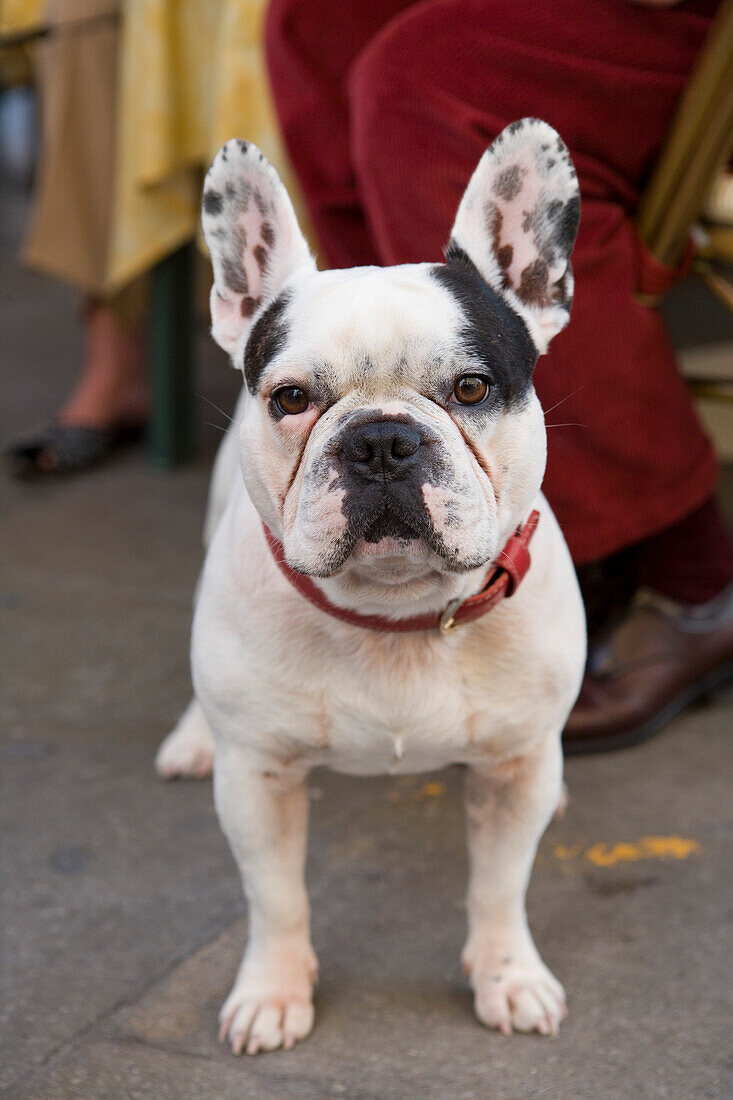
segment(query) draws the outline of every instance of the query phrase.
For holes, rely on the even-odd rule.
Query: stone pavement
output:
[[[566,770],[572,798],[565,819],[552,824],[540,848],[529,897],[530,918],[539,947],[570,993],[570,1016],[556,1039],[491,1034],[476,1024],[458,960],[464,928],[465,865],[458,770],[410,779],[359,780],[318,772],[311,777],[312,819],[308,872],[321,973],[315,1033],[293,1051],[236,1060],[215,1038],[216,1013],[232,979],[244,936],[243,906],[233,862],[215,820],[209,782],[160,784],[151,771],[154,751],[188,697],[187,641],[192,591],[200,559],[199,532],[215,430],[209,430],[198,465],[168,476],[150,470],[141,451],[77,481],[24,487],[1,480],[4,564],[2,591],[2,1034],[0,1094],[10,1100],[327,1100],[607,1100],[722,1100],[733,1095],[730,1031],[730,787],[732,698],[721,698],[682,717],[662,736],[628,753],[571,760]],[[17,236],[1,218],[2,388],[0,427],[4,441],[52,410],[74,369],[79,336],[67,291],[6,261]],[[235,382],[202,338],[201,392],[223,408],[231,407]],[[202,401],[200,418],[224,422]]]

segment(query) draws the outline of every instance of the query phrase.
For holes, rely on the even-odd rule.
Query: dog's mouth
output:
[[[381,504],[376,514],[371,517],[357,540],[373,546],[386,542],[405,551],[410,544],[425,538],[432,526],[424,518],[403,504],[395,505],[388,499]]]
[[[340,537],[329,558],[328,567],[319,575],[334,576],[350,561],[361,566],[373,566],[391,575],[396,584],[402,576],[407,577],[426,567],[441,572],[459,573],[468,571],[484,563],[464,560],[455,550],[450,550],[432,524],[424,509],[417,507],[408,499],[395,498],[391,496],[370,502],[371,507],[350,524],[348,531]]]
[[[435,549],[436,535],[424,510],[405,493],[400,495],[392,494],[366,498],[361,514],[351,517],[348,534],[350,546],[348,555],[364,559],[413,559],[417,556],[424,557],[428,549]]]
[[[375,536],[377,532],[370,532],[370,537],[364,537],[357,540],[348,559],[363,576],[379,576],[380,582],[395,585],[406,582],[427,569],[436,571],[441,564],[435,553],[423,540],[413,536],[407,537],[403,534]]]
[[[377,539],[369,538],[364,538],[357,540],[352,551],[351,557],[361,560],[368,560],[389,558],[397,561],[407,558],[424,557],[429,552],[424,542],[416,538],[409,538],[385,536]]]

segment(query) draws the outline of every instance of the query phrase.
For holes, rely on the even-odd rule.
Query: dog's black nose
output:
[[[389,479],[402,476],[416,463],[416,456],[422,443],[421,434],[414,428],[397,420],[385,419],[363,424],[349,432],[344,439],[342,449],[344,457],[362,476],[369,480]]]

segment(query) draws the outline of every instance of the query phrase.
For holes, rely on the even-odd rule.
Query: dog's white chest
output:
[[[455,746],[453,752],[447,752],[447,746],[431,741],[426,730],[417,734],[409,728],[399,733],[376,724],[369,729],[363,727],[357,730],[344,731],[343,737],[335,735],[333,744],[326,752],[317,754],[320,762],[338,771],[354,774],[407,774],[437,769],[444,766],[455,759]]]
[[[386,634],[344,626],[311,606],[296,592],[276,587],[282,583],[269,556],[258,563],[261,576],[237,569],[236,548],[247,543],[247,528],[225,527],[212,545],[196,614],[193,655],[196,691],[215,734],[272,766],[323,766],[354,775],[416,773],[518,752],[549,725],[560,726],[577,690],[583,662],[582,608],[569,557],[562,545],[551,588],[542,573],[543,541],[554,536],[550,515],[533,546],[536,564],[519,593],[476,622],[452,635]],[[268,584],[276,591],[277,599],[267,597]]]
[[[336,770],[354,774],[392,774],[420,772],[440,768],[460,758],[466,743],[466,696],[451,679],[434,666],[409,679],[400,668],[399,657],[393,667],[378,677],[368,663],[349,675],[344,668],[338,682],[326,688],[322,697],[326,716],[327,742],[316,749],[317,761]],[[322,731],[325,725],[321,717],[319,724]],[[307,745],[310,740],[307,734],[303,741]],[[436,682],[441,684],[440,690],[435,690]]]

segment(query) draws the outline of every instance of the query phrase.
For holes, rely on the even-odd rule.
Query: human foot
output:
[[[114,307],[105,303],[89,304],[85,314],[85,354],[80,375],[72,392],[54,420],[65,426],[108,427],[120,424],[141,424],[146,420],[148,409],[148,392],[145,371],[143,327],[141,323],[132,324],[122,321]]]

